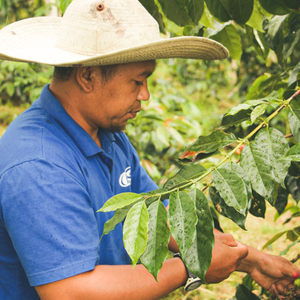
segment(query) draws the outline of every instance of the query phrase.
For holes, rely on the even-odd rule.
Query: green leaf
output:
[[[172,235],[176,241],[181,254],[184,258],[186,252],[191,246],[196,235],[196,228],[197,218],[194,203],[190,196],[185,192],[181,191],[176,193],[171,193],[169,201],[169,211],[168,209],[169,217],[169,222]]]
[[[123,240],[125,248],[132,261],[133,266],[135,266],[143,252],[145,251],[147,245],[148,235],[147,233],[148,231],[149,216],[148,213],[147,208],[144,202],[139,202],[132,207],[128,213],[126,219],[124,223],[123,234]]]
[[[212,201],[218,212],[224,216],[230,219],[243,229],[246,230],[245,226],[246,216],[237,212],[234,208],[227,205],[224,200],[220,195],[218,191],[213,187],[212,187],[210,188],[209,189],[209,194],[210,198]]]
[[[185,142],[181,134],[175,129],[171,127],[169,127],[168,130],[171,136],[180,144],[184,145],[185,143]]]
[[[288,80],[288,84],[289,86],[295,82],[297,81],[299,70],[300,72],[300,62],[299,62],[292,71]]]
[[[213,235],[214,224],[213,219],[210,212],[210,207],[208,201],[203,193],[200,190],[196,189],[192,191],[191,196],[195,204],[197,217],[198,221],[196,227],[196,237],[194,240],[192,245],[186,253],[184,257],[185,263],[190,271],[195,274],[205,283],[205,275],[210,265],[212,257],[212,252],[214,245],[214,233]]]
[[[290,104],[290,109],[291,109],[288,116],[289,124],[294,137],[298,143],[299,141],[300,143],[300,101],[296,97]]]
[[[252,193],[252,197],[251,206],[249,210],[249,212],[253,215],[257,217],[265,218],[266,206],[265,199],[258,194],[254,191]]]
[[[162,267],[163,263],[168,257],[168,245],[170,238],[170,231],[167,223],[168,219],[167,216],[167,212],[164,206],[161,201],[156,201],[149,206],[148,211],[149,215],[148,236],[148,241],[147,246],[144,252],[140,258],[141,262],[154,277],[157,282],[157,276],[159,272]]]
[[[185,4],[185,0],[158,0],[161,5],[163,11],[167,17],[168,18],[179,26],[192,25],[192,22],[188,14]]]
[[[297,143],[288,150],[287,153],[280,158],[281,160],[290,161],[295,161],[300,162],[300,143]]]
[[[102,235],[100,239],[99,244],[100,244],[102,239],[104,235],[106,235],[110,233],[110,231],[114,230],[116,225],[122,222],[125,218],[130,209],[131,209],[132,205],[129,205],[129,206],[122,208],[116,210],[112,218],[105,222]]]
[[[221,43],[222,44],[229,50],[230,56],[234,59],[240,60],[242,53],[241,38],[235,26],[226,23],[225,26],[221,27],[223,29],[219,30],[208,30],[206,31],[210,33],[208,37]]]
[[[98,212],[105,212],[114,211],[120,208],[122,208],[126,206],[136,202],[140,199],[142,198],[141,195],[134,193],[129,193],[131,192],[127,193],[124,193],[118,194],[109,199],[102,207],[102,208],[97,211]]]
[[[294,9],[298,9],[300,8],[300,4],[299,0],[285,0],[285,3],[289,8]]]
[[[166,127],[162,126],[158,126],[160,127],[157,127],[156,132],[158,139],[167,147],[171,146],[170,145],[169,140],[169,133]]]
[[[187,4],[186,5],[188,13],[190,18],[196,26],[198,24],[201,18],[204,11],[204,0],[187,0]]]
[[[169,190],[177,187],[181,185],[180,184],[187,181],[191,179],[195,176],[206,171],[206,170],[203,166],[199,165],[185,165],[172,177],[168,179],[169,180],[165,183],[164,188]]]
[[[258,97],[260,93],[262,88],[263,88],[265,82],[269,80],[271,77],[271,75],[269,74],[266,74],[262,75],[257,78],[256,79],[250,88],[249,88],[247,96],[247,100],[254,99]],[[273,80],[272,81],[273,83]]]
[[[275,177],[272,165],[272,160],[268,144],[261,145],[255,141],[244,147],[241,153],[241,165],[244,170],[247,170],[248,176],[252,185],[253,189],[259,194],[266,199],[272,204],[273,201],[272,198],[275,186]]]
[[[263,105],[256,106],[254,110],[252,111],[251,116],[251,123],[253,124],[257,119],[258,118],[265,113],[266,107],[267,109],[268,104],[261,104]]]
[[[64,14],[67,8],[72,1],[73,0],[60,0],[59,2],[60,6],[59,4],[59,9],[61,10],[62,14]]]
[[[241,214],[246,215],[246,210],[248,206],[248,191],[246,186],[242,178],[240,178],[238,174],[231,169],[225,168],[219,168],[212,172],[212,178],[215,188],[219,191],[220,195],[224,200],[227,205],[234,208],[238,212]]]
[[[263,104],[271,104],[269,103],[275,104],[273,103],[279,104],[281,103],[279,99],[278,101],[279,96],[277,92],[275,91],[274,91],[267,96],[263,98],[255,100],[248,100],[241,104],[237,105],[237,106],[230,109],[230,111],[224,116],[233,115],[234,115],[243,110],[248,110],[251,108],[256,107]]]
[[[296,240],[298,241],[294,241],[292,244],[288,245],[286,249],[280,252],[280,256],[283,256],[287,254],[290,249],[298,243],[300,242],[300,240]]]
[[[298,203],[298,202],[300,199],[300,180],[299,175],[295,176],[291,176],[288,174],[286,178],[286,186],[289,192],[292,196],[294,200]]]
[[[235,142],[237,142],[237,140],[233,133],[229,134],[219,130],[213,132],[207,136],[201,136],[191,145],[185,150],[188,151],[193,151],[198,152],[211,153],[217,151],[217,150]]]
[[[260,130],[255,139],[257,144],[259,144],[263,147],[269,148],[269,152],[271,155],[271,163],[273,167],[274,171],[275,180],[279,183],[284,184],[284,180],[288,172],[290,166],[289,162],[280,161],[279,159],[285,154],[289,151],[289,146],[287,141],[284,135],[278,130],[274,128],[268,128]]]
[[[268,12],[275,15],[283,15],[287,14],[291,12],[289,8],[285,5],[284,0],[259,0],[260,3],[263,8]]]
[[[273,41],[275,37],[278,34],[279,30],[282,30],[281,26],[282,27],[283,25],[285,20],[288,15],[283,15],[285,16],[275,16],[271,19],[269,23],[268,34]]]
[[[289,27],[289,29],[288,33],[284,38],[284,50],[283,48],[284,54],[284,59],[287,59],[293,52],[296,46],[297,47],[299,45],[300,37],[300,17],[298,14],[298,16],[294,18]]]
[[[279,215],[281,215],[285,209],[287,205],[288,201],[288,198],[289,192],[281,186],[279,184],[278,187],[276,191],[274,196],[275,202],[274,206],[276,209]]]
[[[234,115],[224,116],[221,123],[221,128],[227,128],[242,123],[242,122],[250,119],[250,115],[252,111],[251,109],[247,110],[242,110],[240,111]]]
[[[241,25],[245,24],[250,18],[251,15],[253,10],[253,0],[230,0],[232,1],[228,1],[228,6],[230,14],[235,22]]]
[[[257,4],[258,0],[254,0],[253,12],[252,13],[249,20],[248,20],[246,24],[255,29],[261,32],[265,32],[264,31],[262,27],[262,24],[264,16],[259,9]]]
[[[200,20],[200,23],[204,25],[205,27],[215,29],[214,24],[214,19],[212,15],[210,13],[205,2],[204,3],[204,11]]]
[[[162,15],[161,15],[157,6],[154,0],[139,0],[139,1],[147,10],[156,20],[158,22],[160,29],[161,32],[165,33],[165,26],[164,24]]]
[[[262,250],[264,249],[273,243],[277,240],[283,235],[288,232],[288,230],[284,230],[286,231],[283,231],[279,233],[278,233],[266,243],[264,245],[262,248]]]
[[[205,0],[207,6],[211,14],[222,22],[226,22],[230,20],[231,20],[231,18],[228,12],[228,5],[227,0]]]
[[[11,97],[14,95],[15,91],[15,87],[14,83],[9,83],[8,85],[7,83],[6,90],[7,94]]]
[[[248,195],[248,200],[251,200],[252,194],[252,189],[250,181],[247,174],[243,168],[238,164],[236,163],[231,162],[223,165],[222,168],[228,169],[236,173],[243,181],[246,187]]]
[[[244,299],[251,300],[260,300],[260,298],[256,295],[250,291],[248,287],[242,284],[238,284],[236,288],[236,296],[235,294],[236,300],[246,300]]]

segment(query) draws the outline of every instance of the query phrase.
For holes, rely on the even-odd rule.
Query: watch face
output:
[[[196,278],[191,280],[186,284],[185,289],[187,291],[191,291],[196,289],[201,286],[202,282],[199,278]]]

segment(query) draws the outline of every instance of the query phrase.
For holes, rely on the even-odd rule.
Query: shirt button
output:
[[[104,159],[104,160],[107,165],[109,163],[109,159],[107,158]]]
[[[108,150],[109,155],[112,151],[112,148],[110,146],[108,149]]]

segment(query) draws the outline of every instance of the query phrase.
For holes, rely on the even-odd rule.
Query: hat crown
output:
[[[160,34],[158,24],[142,5],[136,0],[73,0],[67,9],[63,17],[60,25],[56,47],[61,49],[80,54],[87,55],[92,55],[116,52],[123,49],[142,45],[160,40]]]

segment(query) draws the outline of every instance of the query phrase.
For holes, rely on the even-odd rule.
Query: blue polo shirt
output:
[[[44,284],[59,280],[91,270],[98,264],[129,264],[130,260],[123,245],[122,236],[122,224],[118,224],[114,231],[104,237],[99,246],[99,239],[102,233],[104,223],[112,217],[113,213],[96,213],[106,201],[114,195],[125,192],[141,193],[156,189],[157,185],[152,181],[140,164],[137,154],[124,133],[112,133],[105,130],[98,130],[102,148],[70,117],[46,85],[39,99],[26,111],[19,116],[8,128],[0,141],[0,299],[11,299],[34,300],[39,298],[33,286]]]

